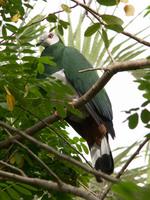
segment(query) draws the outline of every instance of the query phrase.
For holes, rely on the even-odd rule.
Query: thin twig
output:
[[[40,178],[35,178],[25,177],[4,171],[0,170],[0,177],[5,179],[6,180],[11,180],[20,182],[44,188],[48,190],[54,190],[56,191],[70,193],[76,196],[82,197],[83,198],[87,200],[99,200],[98,197],[96,197],[92,194],[91,193],[84,190],[80,188],[67,184],[63,182],[63,184],[64,185],[60,186],[56,183],[52,181],[48,180],[38,179]]]
[[[150,42],[144,40],[128,32],[124,31],[123,30],[122,34],[131,38],[135,40],[139,43],[144,44],[146,46],[150,47]]]
[[[143,69],[147,68],[150,69],[150,60],[146,59],[140,59],[142,60],[130,61],[121,62],[110,65],[107,66],[105,71],[101,77],[101,78],[97,80],[95,84],[83,95],[76,101],[71,104],[76,108],[80,108],[79,107],[85,104],[99,92],[109,81],[116,73],[126,71],[132,70]],[[99,68],[96,68],[93,70],[97,70]],[[101,68],[100,69],[101,71]]]
[[[22,176],[26,176],[26,174],[20,169],[15,166],[12,165],[7,163],[8,162],[5,162],[1,160],[0,159],[0,164],[8,168],[10,168],[10,169],[20,173]]]
[[[43,19],[39,20],[36,21],[28,25],[27,25],[23,27],[28,27],[38,24],[47,19],[48,16],[44,17]],[[52,14],[56,15],[54,14],[60,14],[58,13],[64,12],[63,8],[62,10],[59,10],[52,13],[48,13],[54,15]],[[77,5],[76,3],[75,5],[74,5],[68,8],[72,9],[78,6]],[[0,45],[1,44],[7,40],[4,39],[0,41]],[[8,37],[11,37],[15,35],[15,33],[13,33]]]
[[[92,68],[82,69],[84,70],[79,70],[79,73],[82,73],[91,71],[95,71],[99,70],[104,71],[108,71],[108,69],[107,68],[97,67],[96,68],[90,67]]]
[[[107,180],[111,182],[115,182],[118,181],[114,178],[106,174],[101,172],[102,171],[98,171],[94,169],[89,168],[89,167],[82,163],[72,158],[71,157],[64,154],[59,153],[58,151],[51,147],[46,144],[39,141],[22,131],[12,127],[9,125],[1,121],[0,122],[0,126],[5,129],[6,129],[12,133],[16,133],[21,135],[24,138],[35,144],[41,148],[44,149],[49,152],[52,153],[58,157],[63,160],[65,160],[75,165],[92,174],[98,177],[102,177]]]
[[[72,0],[73,2],[78,4],[78,5],[82,7],[86,10],[90,12],[99,22],[101,24],[105,26],[106,25],[101,19],[101,14],[100,14],[85,4],[80,2],[77,0]],[[146,46],[150,47],[150,42],[149,42],[137,37],[134,35],[128,32],[124,31],[122,31],[121,34],[125,35],[137,41],[142,44],[146,45]]]
[[[72,146],[69,142],[63,135],[58,133],[57,131],[56,133],[56,130],[50,126],[50,124],[45,121],[41,119],[33,113],[25,108],[21,106],[20,107],[20,108],[29,113],[40,121],[44,123],[46,125],[46,129],[47,128],[51,131],[52,131],[59,137],[70,147],[79,155],[80,155],[87,164],[92,168],[94,168],[92,166],[87,160],[84,156],[84,155],[80,153],[77,149]]]
[[[150,69],[150,60],[146,59],[140,59],[142,60],[129,61],[121,62],[110,65],[106,67],[107,70],[104,69],[105,71],[101,77],[102,78],[98,79],[96,83],[83,95],[76,101],[71,104],[76,108],[80,108],[79,107],[85,104],[95,96],[108,82],[112,77],[115,74],[119,72],[133,70],[142,69],[146,68]],[[54,122],[59,120],[61,118],[57,115],[53,114],[54,115],[49,116],[31,127],[25,130],[24,132],[30,135],[32,135],[39,131],[47,126],[47,124],[54,123]],[[10,137],[5,140],[0,142],[0,148],[7,147],[15,140],[20,140],[21,138],[21,136],[20,135],[16,135],[11,137]],[[100,68],[94,68],[96,69],[91,69],[93,70],[102,69]],[[42,122],[44,121],[45,123]]]
[[[114,71],[115,73],[127,71],[131,71],[136,70],[149,68],[150,70],[150,59],[139,59],[141,60],[127,61],[121,62],[117,62],[113,64],[107,66],[103,68],[101,67],[91,68],[93,67],[82,70],[79,70],[80,73],[91,71],[103,70],[105,72],[110,71],[108,72]]]
[[[144,146],[150,139],[150,138],[147,137],[139,146],[127,161],[123,166],[120,171],[119,171],[115,177],[118,179],[121,177],[129,165],[139,153],[140,151]],[[112,185],[111,182],[110,185],[105,189],[107,190],[104,190],[100,196],[100,200],[104,200],[111,189]]]
[[[39,164],[40,162],[40,165],[44,167],[50,176],[53,176],[58,184],[62,185],[62,182],[58,176],[46,165],[47,164],[43,162],[36,154],[31,151],[28,147],[16,140],[13,142],[17,144],[26,150]]]
[[[36,133],[42,129],[46,127],[46,124],[45,123],[50,124],[50,123],[54,123],[54,122],[59,120],[61,118],[57,115],[53,114],[54,115],[51,115],[45,118],[41,121],[38,122],[31,127],[26,129],[24,132],[29,135],[32,135]],[[11,143],[13,143],[14,140],[19,140],[21,139],[21,135],[13,135],[15,136],[11,136],[5,140],[0,142],[0,149],[6,147],[4,148],[8,147]],[[46,122],[44,123],[42,122]]]
[[[111,63],[115,63],[115,61],[108,47],[105,46],[107,52],[109,57],[111,58],[109,59],[113,62]],[[90,20],[93,24],[94,22],[90,16],[88,14],[87,16]],[[98,29],[98,32],[102,39],[102,34]],[[104,30],[103,26],[102,29],[103,30]]]
[[[61,186],[63,183],[61,179],[60,181],[60,178],[45,164],[47,163],[45,163],[37,156],[35,156],[37,155],[32,152],[34,151],[32,151],[26,146],[20,142],[16,140],[14,140],[14,143],[18,144],[20,146],[28,152],[35,160],[41,164],[41,166],[43,166],[49,174],[49,175],[54,177],[59,185]],[[80,182],[78,183],[85,188],[85,189],[96,197],[97,195],[88,188],[83,184]],[[11,135],[9,131],[6,129],[4,130],[7,131],[8,134]],[[19,169],[20,171],[24,173],[23,171]]]
[[[88,188],[90,187],[85,186],[82,182],[79,181],[79,184],[89,192],[95,196],[96,198],[97,196],[97,194],[96,194],[92,191]]]

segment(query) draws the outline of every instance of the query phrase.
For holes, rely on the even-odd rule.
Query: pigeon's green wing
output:
[[[74,48],[70,47],[67,47],[64,49],[62,62],[61,64],[64,69],[64,70],[66,77],[71,84],[75,89],[76,91],[80,96],[86,92],[99,78],[99,77],[96,71],[92,71],[81,73],[78,71],[80,70],[92,67],[91,65],[86,59],[79,51]],[[102,89],[90,102],[86,104],[86,107],[88,111],[92,116],[98,124],[103,120],[105,122],[106,120],[109,127],[110,133],[114,138],[114,132],[112,122],[112,109],[110,101],[106,92],[105,89]]]

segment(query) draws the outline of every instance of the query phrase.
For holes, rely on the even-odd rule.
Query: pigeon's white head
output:
[[[45,33],[40,37],[39,42],[37,45],[37,46],[40,45],[41,45],[45,47],[55,44],[58,42],[59,42],[59,38],[55,33],[49,32],[50,33]]]

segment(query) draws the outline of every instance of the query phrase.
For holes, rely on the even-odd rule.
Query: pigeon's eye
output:
[[[50,38],[53,38],[54,35],[51,33],[47,36]]]

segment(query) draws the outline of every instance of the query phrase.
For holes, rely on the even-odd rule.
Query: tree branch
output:
[[[116,73],[120,72],[129,71],[143,69],[149,68],[150,70],[150,59],[139,59],[141,60],[127,61],[121,62],[117,62],[104,68],[100,67],[93,68],[89,68],[82,70],[78,71],[81,73],[91,71],[101,70],[106,71],[112,71]]]
[[[140,151],[144,146],[150,139],[150,138],[147,137],[139,146],[127,161],[123,166],[120,171],[119,171],[115,177],[118,179],[121,177],[129,165],[139,153]],[[107,195],[111,189],[112,185],[111,183],[106,190],[104,190],[100,197],[100,200],[104,200]]]
[[[45,121],[40,119],[40,118],[30,111],[21,106],[20,108],[27,112],[31,115],[38,119],[38,120],[43,122],[49,130],[53,131],[58,137],[59,137],[70,147],[79,155],[80,155],[87,164],[91,167],[93,166],[87,161],[87,159],[83,156],[85,155],[81,155],[83,154],[79,152],[76,148],[72,146],[66,138],[61,134],[57,132],[55,132],[57,131],[53,129],[50,125],[51,124],[49,124]]]
[[[96,83],[82,96],[76,101],[71,104],[76,108],[80,108],[79,107],[85,104],[97,94],[108,82],[112,77],[112,76],[118,72],[121,72],[131,70],[135,70],[147,68],[150,69],[150,60],[146,59],[140,59],[142,60],[131,61],[127,61],[123,62],[115,63],[104,68],[104,72],[100,79],[98,79]],[[59,116],[54,114],[54,115],[49,116],[46,118],[40,121],[36,124],[29,128],[24,131],[26,133],[30,135],[32,135],[42,129],[46,127],[47,125],[59,120],[60,118]],[[21,135],[16,135],[10,137],[5,140],[0,142],[0,148],[7,147],[15,140],[19,140],[21,139]],[[102,68],[97,68],[95,69],[91,68],[79,72],[83,72],[97,70],[102,70]]]
[[[52,153],[59,158],[63,160],[65,160],[81,168],[89,173],[90,173],[96,176],[97,177],[101,177],[111,182],[119,182],[116,179],[106,174],[101,172],[102,171],[98,171],[94,169],[92,169],[88,167],[84,164],[72,158],[71,157],[64,154],[60,154],[58,151],[51,147],[46,144],[39,141],[29,135],[28,135],[22,131],[14,128],[7,124],[1,121],[0,122],[0,126],[3,128],[8,130],[9,132],[14,133],[15,133],[19,134],[24,138],[35,144],[41,148],[44,149],[49,152]]]
[[[16,140],[13,142],[17,144],[20,146],[28,152],[40,165],[44,167],[45,170],[46,168],[46,170],[50,176],[54,177],[57,183],[61,185],[62,185],[62,182],[58,176],[45,164],[47,163],[45,163],[35,154],[31,151],[28,147]]]
[[[81,106],[85,104],[97,94],[108,82],[112,77],[114,75],[119,72],[127,71],[132,70],[142,69],[146,68],[150,69],[150,60],[146,59],[140,59],[142,60],[131,61],[127,61],[123,62],[115,63],[106,67],[104,72],[100,79],[98,79],[96,83],[83,95],[76,101],[72,103],[75,108],[79,108]],[[96,70],[100,69],[101,70],[103,68],[96,68],[94,69],[87,69],[83,71],[79,71],[82,72]]]
[[[144,44],[146,46],[150,47],[150,42],[144,40],[128,32],[124,31],[123,30],[122,34],[131,38],[135,40],[139,43]]]
[[[77,196],[81,197],[87,200],[98,200],[98,198],[94,196],[94,195],[89,192],[86,191],[80,188],[67,184],[63,183],[61,186],[56,183],[49,180],[45,180],[37,178],[22,177],[22,176],[7,172],[0,170],[0,176],[6,179],[10,180],[10,179],[14,181],[18,181],[24,183],[29,184],[40,187],[50,190],[53,190],[63,192],[70,193]]]
[[[53,115],[47,117],[41,121],[40,121],[31,127],[25,130],[24,132],[29,135],[32,135],[36,133],[47,126],[47,124],[49,124],[54,123],[54,122],[59,120],[61,118],[57,115],[53,114]],[[21,135],[13,135],[15,136],[11,136],[5,140],[0,142],[0,149],[5,147],[5,148],[9,146],[10,144],[14,142],[14,140],[20,140],[22,138]]]
[[[82,7],[89,12],[98,20],[100,24],[105,25],[103,26],[108,25],[104,23],[101,19],[101,14],[100,14],[93,9],[86,5],[87,4],[82,3],[77,0],[72,0],[72,1]],[[140,43],[145,45],[146,46],[150,47],[150,42],[148,42],[142,39],[137,37],[130,33],[123,31],[122,30],[121,34],[125,35],[139,42]]]
[[[1,160],[0,159],[0,164],[10,169],[20,173],[22,176],[26,176],[26,174],[20,169],[10,164],[8,164],[8,163]]]

